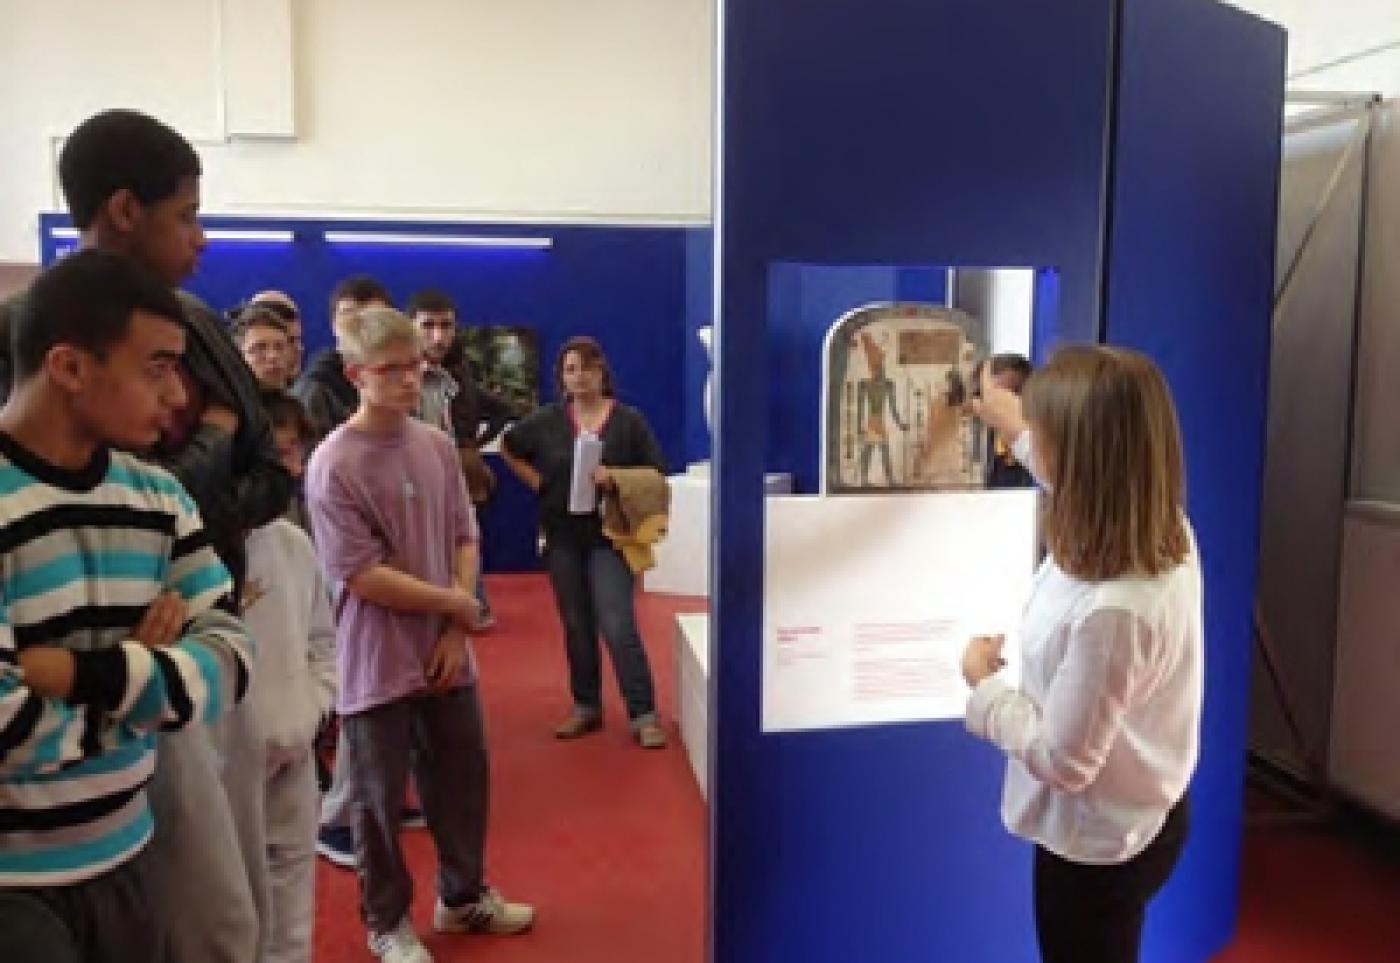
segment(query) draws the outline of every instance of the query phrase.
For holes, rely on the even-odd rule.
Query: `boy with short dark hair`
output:
[[[308,450],[314,440],[315,432],[305,408],[298,399],[285,391],[266,389],[261,396],[272,425],[279,454],[297,486],[284,516],[310,537],[312,533],[302,486]]]
[[[427,365],[418,415],[427,423],[443,429],[454,440],[470,497],[479,516],[495,491],[496,477],[480,450],[497,439],[516,414],[508,401],[480,384],[466,352],[466,344],[460,326],[455,302],[445,292],[428,288],[411,295],[405,312],[418,328]],[[478,577],[477,594],[481,612],[478,628],[485,629],[495,625],[482,578]]]
[[[289,385],[292,349],[287,322],[270,306],[253,304],[244,306],[231,316],[229,333],[261,388],[281,390]]]
[[[1008,442],[993,430],[988,429],[988,446],[986,488],[991,489],[1035,488],[1035,482],[1028,469],[1018,461]],[[972,384],[981,382],[983,365],[987,365],[988,371],[996,385],[1019,395],[1033,372],[1031,362],[1022,355],[1013,353],[999,353],[979,362],[972,374]]]
[[[252,532],[248,539],[249,571],[241,608],[250,632],[259,640],[249,706],[259,721],[259,740],[233,739],[225,767],[241,766],[264,783],[253,803],[270,886],[262,963],[311,963],[315,880],[314,866],[319,804],[315,734],[333,704],[335,685],[334,629],[327,590],[318,558],[306,532],[284,516]],[[282,392],[268,390],[263,395],[288,472],[301,478],[306,417],[298,401]]]
[[[343,359],[337,347],[330,347],[317,354],[292,387],[292,392],[305,406],[316,432],[315,444],[352,414],[359,402],[354,386],[345,375]],[[341,320],[363,307],[374,306],[389,307],[392,303],[389,291],[378,280],[367,275],[353,275],[340,280],[332,291],[329,306],[333,333],[337,331]]]
[[[87,250],[70,256],[36,279],[12,324],[15,386],[0,416],[0,577],[5,585],[0,624],[0,848],[0,959],[146,963],[163,957],[161,930],[167,908],[148,890],[146,848],[155,827],[144,789],[155,765],[155,732],[211,721],[243,696],[248,681],[250,641],[241,622],[218,607],[233,591],[229,574],[208,543],[195,504],[171,475],[124,452],[151,446],[186,397],[178,371],[186,342],[182,306],[161,282],[124,257]]]
[[[304,349],[303,326],[302,318],[296,302],[286,292],[272,289],[256,293],[247,303],[270,309],[286,324],[290,348],[289,369],[289,384],[299,376],[302,369]]]
[[[173,473],[197,504],[209,541],[234,578],[229,607],[235,606],[246,566],[245,534],[283,514],[293,485],[278,456],[254,380],[216,313],[187,292],[176,291],[185,333],[183,354],[173,367],[183,398],[166,417],[159,434],[136,448]],[[266,905],[266,875],[241,858],[237,813],[246,809],[230,797],[261,790],[260,783],[234,773],[222,781],[208,731],[194,726],[163,736],[150,795],[158,826],[152,848],[152,873],[169,925],[171,963],[247,963],[259,955],[260,919]],[[119,254],[156,275],[169,288],[192,274],[206,242],[199,221],[201,163],[191,144],[175,130],[142,112],[116,109],[99,112],[79,124],[65,140],[59,159],[59,180],[83,249]],[[24,294],[0,306],[0,395],[8,392],[9,327]],[[189,878],[200,879],[200,890],[190,889]]]

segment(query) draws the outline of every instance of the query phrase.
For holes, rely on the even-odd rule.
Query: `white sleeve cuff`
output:
[[[984,739],[993,740],[989,730],[991,712],[996,703],[1013,689],[996,675],[985,677],[973,690],[966,710],[965,725],[970,733]]]

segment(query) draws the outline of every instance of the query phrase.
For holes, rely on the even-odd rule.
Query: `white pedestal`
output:
[[[675,661],[677,676],[676,694],[678,721],[682,741],[702,795],[707,800],[708,731],[708,636],[709,616],[705,614],[683,614],[676,616],[675,647]]]
[[[686,596],[707,597],[709,593],[710,527],[710,499],[711,489],[707,463],[701,463],[684,474],[670,476],[671,504],[667,537],[658,544],[655,550],[656,566],[644,575],[644,589],[649,592]],[[783,472],[765,475],[765,495],[788,494],[792,489],[792,476]]]

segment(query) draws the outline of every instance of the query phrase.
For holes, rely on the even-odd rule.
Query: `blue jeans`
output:
[[[600,631],[607,644],[629,717],[637,725],[655,720],[654,688],[649,663],[636,623],[634,603],[635,577],[623,557],[609,545],[580,546],[565,544],[549,544],[544,555],[564,631],[572,695],[576,710],[596,716],[602,712],[601,675],[598,640]]]

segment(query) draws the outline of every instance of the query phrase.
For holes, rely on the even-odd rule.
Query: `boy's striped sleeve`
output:
[[[0,602],[0,775],[27,774],[53,771],[94,754],[103,721],[102,713],[96,709],[42,696],[30,689],[24,679],[6,607]]]
[[[122,644],[127,655],[128,681],[115,712],[137,727],[155,724],[167,729],[179,728],[191,722],[210,722],[245,696],[251,669],[252,641],[242,621],[221,608],[234,589],[229,573],[214,551],[203,528],[195,504],[182,492],[179,499],[175,540],[166,587],[178,593],[185,602],[190,620],[181,638],[168,647],[148,647],[135,641]]]

